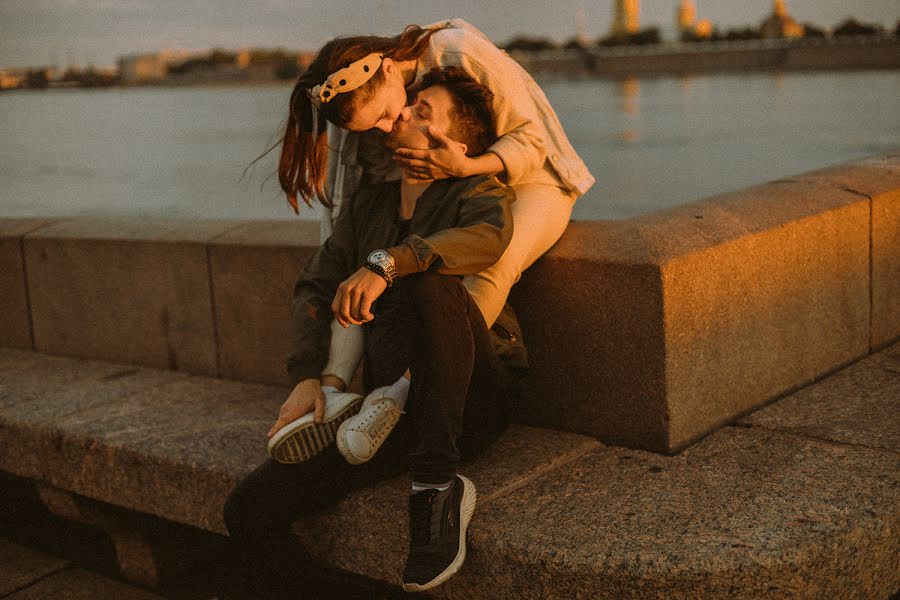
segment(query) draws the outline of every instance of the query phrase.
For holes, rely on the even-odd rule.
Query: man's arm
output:
[[[460,210],[456,221],[452,226],[425,237],[410,235],[399,245],[387,249],[394,258],[398,276],[424,271],[433,268],[439,273],[461,275],[477,273],[489,267],[499,260],[512,238],[513,222],[510,207],[516,196],[512,188],[501,184],[493,177],[476,177],[466,181],[467,186],[459,190],[450,190],[461,195]]]

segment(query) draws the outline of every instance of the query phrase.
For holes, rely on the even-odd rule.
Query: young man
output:
[[[509,209],[514,193],[489,176],[419,182],[406,176],[402,180],[364,187],[339,216],[332,236],[320,247],[296,285],[292,304],[294,336],[288,367],[296,384],[269,436],[281,442],[269,446],[274,457],[240,482],[226,503],[225,520],[236,548],[242,551],[247,565],[261,576],[255,589],[265,597],[295,597],[309,591],[298,576],[308,570],[301,561],[311,559],[289,527],[304,513],[333,504],[350,491],[408,470],[413,482],[409,498],[410,546],[402,581],[406,591],[427,590],[445,581],[459,569],[465,557],[465,533],[477,502],[474,484],[456,471],[460,461],[475,456],[505,429],[525,355],[515,316],[507,307],[491,331],[462,283],[462,276],[483,270],[500,258],[513,232]],[[476,156],[493,142],[489,91],[459,70],[434,70],[426,76],[415,103],[404,110],[386,141],[392,147],[430,148],[437,144],[461,143]],[[409,375],[406,403],[363,405],[363,414],[396,420],[396,429],[360,454],[354,452],[353,434],[342,431],[342,451],[330,443],[338,424],[360,406],[360,398],[337,391],[345,382],[335,378],[322,382],[332,338],[332,314],[342,325],[361,324],[365,331],[365,389],[393,387]],[[358,421],[354,432],[378,430]]]

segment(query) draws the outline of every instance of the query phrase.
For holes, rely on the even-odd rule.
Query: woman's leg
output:
[[[514,223],[514,230],[511,242],[498,262],[484,271],[464,278],[464,284],[480,309],[488,327],[492,326],[506,301],[511,287],[519,280],[521,273],[556,243],[567,227],[576,197],[565,190],[556,186],[540,184],[522,184],[514,187],[516,198],[511,207]]]

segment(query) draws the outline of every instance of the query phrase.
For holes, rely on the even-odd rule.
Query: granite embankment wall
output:
[[[900,330],[900,154],[892,154],[780,180],[623,221],[573,222],[558,244],[525,274],[511,296],[522,320],[533,363],[518,421],[591,435],[606,443],[672,454],[744,414],[898,339]],[[112,218],[0,219],[0,346],[174,369],[244,381],[287,383],[282,364],[289,340],[289,302],[293,284],[319,241],[317,222],[184,221]]]
[[[718,72],[838,70],[881,69],[900,69],[900,39],[893,37],[880,38],[841,38],[825,40],[763,40],[731,41],[592,49],[586,52],[568,51],[551,51],[533,54],[513,54],[531,72],[545,73],[587,74],[616,77],[634,75]]]

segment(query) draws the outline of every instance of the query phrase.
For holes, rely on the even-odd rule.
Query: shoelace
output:
[[[415,493],[410,499],[410,537],[411,545],[416,546],[424,546],[428,545],[437,532],[432,531],[433,520],[432,515],[433,500],[439,492],[437,489],[430,488],[423,491]]]
[[[392,429],[392,424],[389,422],[395,412],[398,415],[403,412],[396,408],[392,401],[386,400],[375,406],[377,410],[367,413],[361,422],[355,429],[363,431],[367,433],[373,429],[375,434],[369,437],[375,444],[380,443],[383,439]]]

